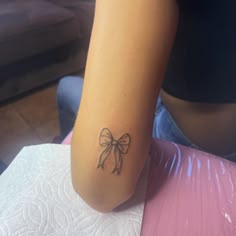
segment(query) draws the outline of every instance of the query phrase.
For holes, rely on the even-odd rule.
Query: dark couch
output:
[[[85,67],[87,53],[94,14],[94,1],[70,0],[0,0],[0,101],[2,101],[57,79],[64,75],[79,71]]]

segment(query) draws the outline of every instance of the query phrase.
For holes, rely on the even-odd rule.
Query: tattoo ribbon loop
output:
[[[127,154],[131,140],[131,139],[130,135],[126,133],[126,134],[123,135],[117,140],[114,139],[109,129],[105,128],[103,128],[100,134],[99,141],[100,146],[104,147],[104,149],[101,154],[99,160],[99,162],[97,168],[101,168],[104,169],[104,164],[113,149],[114,149],[115,165],[114,169],[113,169],[112,173],[117,173],[115,174],[119,175],[122,167],[122,155]]]

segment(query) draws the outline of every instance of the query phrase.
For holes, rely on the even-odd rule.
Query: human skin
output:
[[[74,129],[71,147],[71,161],[72,181],[75,191],[93,208],[102,212],[108,212],[127,200],[134,192],[137,181],[148,157],[151,141],[153,120],[156,102],[158,96],[176,31],[178,19],[178,9],[174,0],[118,0],[97,0],[96,4],[95,17],[86,68],[84,87],[80,107]],[[103,128],[108,128],[113,137],[113,144],[103,169],[98,165],[103,152],[107,147],[98,142]],[[117,142],[123,134],[128,134],[130,141],[126,148],[127,153],[121,153],[122,167],[119,172],[112,173],[115,163],[115,155]]]

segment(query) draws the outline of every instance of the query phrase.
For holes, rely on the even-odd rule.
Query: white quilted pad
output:
[[[139,235],[140,233],[143,213],[147,174],[144,175],[139,184],[135,196],[117,210],[111,213],[105,214],[99,213],[90,208],[74,191],[71,184],[70,167],[70,146],[65,145],[61,145],[43,144],[45,145],[32,146],[23,148],[13,162],[8,168],[0,177],[0,235],[8,236],[27,235],[36,235],[40,236],[47,235],[58,235],[99,236],[103,235],[112,236],[118,235],[125,236]]]

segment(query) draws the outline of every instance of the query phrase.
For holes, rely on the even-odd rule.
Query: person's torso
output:
[[[175,41],[163,85],[162,97],[163,101],[186,136],[196,144],[208,151],[217,154],[227,154],[236,150],[236,54],[236,0],[179,0],[179,25]]]

